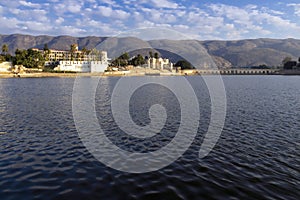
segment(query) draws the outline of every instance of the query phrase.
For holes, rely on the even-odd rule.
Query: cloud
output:
[[[111,7],[101,6],[99,6],[98,9],[100,13],[99,14],[105,17],[110,17],[111,16],[113,11]]]
[[[212,3],[204,4],[198,1],[189,1],[184,0],[180,1],[170,0],[79,0],[75,1],[71,0],[48,0],[43,3],[35,3],[42,1],[31,0],[27,1],[23,0],[1,0],[0,5],[0,33],[18,32],[36,34],[40,33],[56,35],[61,34],[77,34],[81,36],[88,35],[111,35],[115,34],[119,31],[124,31],[140,27],[167,27],[181,31],[195,38],[201,39],[230,39],[264,37],[280,37],[293,36],[299,39],[300,24],[295,15],[300,16],[300,3],[282,3],[279,7],[277,3],[270,3],[268,7],[260,5],[250,4],[243,6],[235,6],[234,1],[230,5],[223,3]],[[38,26],[43,26],[39,30]]]
[[[62,24],[64,22],[64,18],[60,17],[59,17],[55,20],[55,24],[58,25]]]
[[[131,15],[129,13],[122,10],[114,10],[115,17],[119,19],[126,19]]]
[[[294,9],[295,16],[296,15],[300,17],[300,4],[297,4],[293,3],[291,4],[287,4],[287,6],[295,8]]]
[[[46,15],[47,15],[47,11],[45,10],[40,9],[36,9],[30,10],[32,9],[26,10],[24,10],[16,8],[12,8],[8,10],[10,11],[10,13],[16,16],[18,19],[23,20],[31,20],[42,21],[46,22],[48,19]]]
[[[209,6],[213,12],[217,14],[217,16],[221,16],[225,17],[230,20],[231,20],[236,24],[237,24],[251,28],[253,24],[250,18],[250,15],[248,10],[241,8],[233,6],[230,6],[222,4],[213,4]],[[252,9],[254,8],[252,5]]]
[[[79,13],[80,12],[82,7],[80,6],[82,5],[76,4],[75,2],[67,6],[68,11],[72,13]]]
[[[29,2],[25,1],[19,1],[20,5],[27,7],[34,8],[38,8],[36,9],[41,8],[41,5],[36,3]]]
[[[42,33],[50,31],[52,28],[52,26],[50,25],[48,25],[42,22],[32,21],[25,21],[23,22],[19,22],[19,24],[22,28],[26,30],[30,30],[30,32],[35,31],[37,33]]]
[[[11,18],[3,17],[1,18],[0,19],[1,27],[7,34],[7,31],[12,31],[17,28],[18,28],[18,20],[15,18]]]
[[[101,3],[103,3],[113,6],[119,7],[117,3],[115,1],[111,0],[101,0]]]
[[[179,7],[180,6],[176,3],[166,0],[150,0],[150,1],[155,7],[164,8],[170,8],[175,9]]]

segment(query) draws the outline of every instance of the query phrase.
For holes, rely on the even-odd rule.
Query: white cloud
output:
[[[113,8],[105,6],[98,6],[98,12],[96,11],[93,13],[98,14],[99,14],[104,17],[118,19],[126,20],[130,15],[129,13],[123,10],[116,9],[114,10]]]
[[[19,22],[20,26],[22,26],[24,29],[36,32],[38,33],[43,32],[47,32],[51,30],[52,28],[52,26],[50,25],[48,25],[42,22],[32,21],[26,21],[22,22]]]
[[[82,7],[80,6],[82,5],[80,5],[75,2],[70,4],[67,6],[68,11],[72,13],[79,13],[80,12]]]
[[[105,3],[112,6],[117,6],[117,3],[115,1],[111,0],[101,0],[101,3]]]
[[[41,5],[39,4],[34,3],[25,1],[19,1],[20,5],[27,7],[34,8],[41,8]]]
[[[151,3],[155,6],[159,8],[170,8],[174,9],[179,7],[179,5],[178,4],[168,0],[150,0]]]
[[[122,19],[126,19],[131,15],[129,13],[122,10],[114,10],[114,14],[115,18]]]
[[[1,29],[6,32],[6,31],[10,31],[15,29],[18,28],[18,20],[16,18],[12,18],[2,17],[0,19]]]
[[[281,17],[272,15],[268,13],[258,13],[258,14],[253,17],[259,22],[264,23],[266,23],[265,22],[269,24],[277,27],[281,27],[284,30],[288,30],[289,28],[294,29],[298,29],[300,32],[300,27],[296,24],[291,22],[288,20],[282,19]]]
[[[17,15],[23,11],[21,10],[16,8],[13,8],[9,9],[9,12],[12,14]]]
[[[8,9],[10,13],[15,15],[16,17],[17,18],[22,20],[26,19],[27,20],[31,20],[42,21],[46,22],[48,20],[47,15],[47,11],[45,10],[40,9],[36,9],[30,10],[32,9],[26,10],[24,10],[16,8],[10,8],[12,9]]]
[[[217,4],[213,4],[209,6],[218,16],[223,16],[234,22],[234,23],[243,25],[247,26],[251,26],[252,24],[251,20],[250,19],[248,11],[245,9],[239,8],[234,6],[230,6],[222,4],[216,5]]]
[[[101,6],[99,6],[98,9],[100,13],[98,13],[105,17],[110,17],[111,16],[113,11],[111,7]]]
[[[59,25],[63,23],[64,22],[64,18],[60,17],[58,17],[55,21],[56,25]]]
[[[62,34],[77,36],[85,35],[83,34],[87,32],[87,31],[83,29],[74,27],[72,26],[61,26],[63,27],[59,27],[56,31],[58,31]]]
[[[297,4],[293,3],[291,4],[287,4],[287,6],[295,8],[294,9],[295,15],[299,16],[300,18],[300,4]]]
[[[234,6],[234,2],[230,5],[220,3],[218,4],[204,4],[198,1],[152,0],[79,0],[75,1],[71,0],[48,0],[43,3],[35,3],[42,1],[30,0],[18,0],[14,1],[8,0],[1,0],[0,5],[0,33],[15,32],[52,34],[55,35],[61,34],[84,35],[102,35],[100,34],[112,35],[120,31],[125,31],[133,28],[142,27],[169,27],[183,32],[199,39],[210,39],[217,38],[222,39],[264,37],[284,37],[288,35],[299,38],[300,24],[296,19],[295,15],[300,16],[300,3],[281,4],[279,8],[276,2],[274,6],[264,7],[258,5],[250,4],[243,7],[239,6]],[[284,6],[291,8],[286,11]],[[275,5],[281,10],[275,10]],[[42,27],[38,31],[38,26]]]

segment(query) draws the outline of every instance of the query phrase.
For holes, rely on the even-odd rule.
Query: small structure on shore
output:
[[[0,72],[5,73],[9,73],[12,68],[12,63],[10,62],[4,62],[0,63]]]
[[[162,70],[166,69],[172,71],[173,69],[173,63],[170,62],[169,59],[163,58],[157,58],[151,57],[149,58],[148,58],[146,62],[148,66],[148,68],[153,69]]]

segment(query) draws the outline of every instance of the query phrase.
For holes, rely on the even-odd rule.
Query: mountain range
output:
[[[9,53],[14,54],[15,49],[43,48],[46,43],[50,49],[65,50],[70,49],[70,44],[78,44],[79,49],[85,47],[89,49],[95,48],[108,51],[109,57],[113,58],[121,52],[128,51],[132,55],[139,53],[143,55],[148,55],[149,51],[158,52],[162,57],[169,58],[173,63],[183,58],[177,55],[186,52],[187,52],[194,57],[200,57],[206,55],[210,55],[210,56],[218,67],[225,68],[252,66],[264,65],[271,66],[277,66],[281,65],[282,61],[285,57],[290,57],[296,61],[300,56],[300,40],[291,38],[287,39],[270,39],[266,38],[254,39],[247,39],[230,41],[214,40],[205,41],[191,40],[156,40],[146,41],[132,37],[121,38],[103,37],[90,36],[86,37],[58,36],[46,36],[48,35],[37,36],[17,34],[13,34],[9,35],[0,35],[0,45],[7,44],[9,48]]]

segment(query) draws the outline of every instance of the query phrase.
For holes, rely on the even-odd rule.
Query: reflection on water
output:
[[[44,199],[130,199],[134,198],[159,199],[260,199],[297,199],[300,180],[300,140],[299,136],[300,120],[300,77],[266,76],[226,76],[224,81],[228,98],[228,111],[223,132],[213,151],[204,159],[198,159],[198,152],[204,135],[207,130],[210,116],[210,101],[205,83],[196,77],[188,77],[199,99],[201,118],[197,136],[193,144],[183,156],[173,164],[158,171],[144,174],[132,174],[115,171],[98,162],[83,146],[77,134],[72,115],[72,93],[74,78],[14,79],[0,79],[0,195],[1,199],[27,199],[31,198]],[[119,78],[101,78],[97,91],[96,108],[100,123],[109,138],[116,144],[129,151],[152,151],[168,143],[173,137],[179,122],[178,108],[172,94],[167,91],[155,93],[159,88],[150,88],[138,91],[132,99],[130,111],[135,122],[142,125],[148,121],[147,108],[157,100],[168,106],[168,121],[162,133],[149,141],[137,141],[125,135],[115,126],[110,109],[110,96],[114,85]],[[173,79],[176,85],[176,77],[164,77]]]

